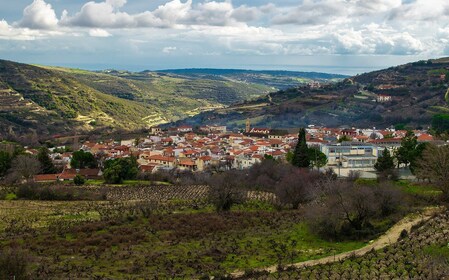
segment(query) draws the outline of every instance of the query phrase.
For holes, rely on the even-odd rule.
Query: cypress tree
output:
[[[310,162],[308,148],[306,142],[306,130],[302,127],[299,131],[298,138],[298,142],[295,148],[293,157],[292,162],[293,165],[298,167],[305,168],[309,167],[310,166]]]
[[[394,163],[393,158],[387,148],[386,147],[380,156],[379,156],[377,161],[374,166],[375,168],[378,172],[382,172],[391,170],[395,167]]]
[[[40,147],[37,157],[41,165],[42,171],[41,169],[42,174],[53,174],[57,171],[50,157],[49,156],[49,152],[47,148],[43,147],[41,149]]]

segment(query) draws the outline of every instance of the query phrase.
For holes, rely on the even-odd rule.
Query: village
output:
[[[288,153],[294,149],[298,139],[297,133],[289,133],[292,129],[286,130],[263,128],[252,128],[248,120],[245,130],[238,132],[228,132],[226,126],[204,126],[196,128],[186,125],[164,129],[160,127],[152,127],[146,137],[142,138],[117,141],[112,140],[99,142],[91,142],[87,141],[79,144],[79,149],[93,154],[100,164],[96,169],[74,169],[70,165],[73,152],[65,152],[65,146],[50,149],[50,157],[55,165],[63,172],[56,174],[42,174],[34,176],[34,182],[49,182],[73,180],[75,176],[79,174],[87,179],[102,179],[102,167],[101,162],[111,159],[131,157],[137,158],[137,162],[141,173],[156,173],[161,171],[200,172],[208,171],[215,172],[235,169],[240,170],[249,168],[267,157],[284,163]],[[306,138],[308,146],[322,152],[327,158],[326,164],[317,168],[331,168],[340,176],[345,177],[352,171],[358,171],[363,177],[375,178],[376,174],[374,167],[378,157],[386,147],[393,154],[395,149],[400,147],[402,139],[406,134],[406,130],[385,129],[333,128],[320,127],[311,125],[306,129],[307,133]],[[413,131],[419,142],[437,142],[427,131],[421,130]],[[26,153],[35,154],[39,152],[34,149],[27,149]]]

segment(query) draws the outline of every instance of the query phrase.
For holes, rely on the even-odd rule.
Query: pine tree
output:
[[[383,172],[388,171],[393,169],[395,165],[394,164],[393,158],[387,148],[385,148],[381,155],[378,157],[377,161],[374,166],[377,171],[379,172]]]
[[[43,147],[39,150],[37,157],[41,165],[41,173],[44,174],[53,174],[57,171],[50,157],[49,156],[49,152],[47,148]]]
[[[302,127],[299,131],[298,138],[298,142],[295,148],[293,157],[292,162],[293,165],[298,167],[305,168],[309,167],[310,166],[310,162],[308,148],[306,142],[306,130]]]

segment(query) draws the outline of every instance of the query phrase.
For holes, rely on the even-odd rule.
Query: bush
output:
[[[14,193],[8,193],[7,195],[6,193],[5,200],[15,200],[17,199],[17,195]]]
[[[9,249],[0,251],[0,279],[14,279],[19,280],[24,279],[28,279],[27,269],[28,265],[27,259],[24,253],[16,250]]]
[[[372,235],[376,231],[372,224],[375,219],[385,218],[397,212],[401,207],[403,199],[400,191],[388,185],[382,185],[377,187],[361,185],[347,181],[337,181],[329,183],[332,185],[327,187],[328,190],[318,203],[309,206],[306,210],[306,219],[313,232],[326,239],[343,239],[356,237],[361,238]]]
[[[77,174],[74,178],[74,184],[78,186],[84,185],[86,180],[85,180],[84,176]]]

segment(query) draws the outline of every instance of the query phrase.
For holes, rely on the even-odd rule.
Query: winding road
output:
[[[354,256],[362,256],[374,249],[374,250],[378,250],[395,243],[399,241],[401,232],[405,229],[409,234],[412,227],[422,222],[430,219],[441,208],[433,207],[431,208],[427,208],[421,212],[410,215],[404,218],[393,226],[384,234],[365,247],[331,256],[325,257],[318,259],[301,262],[289,265],[291,267],[302,267],[313,266],[321,264],[327,264],[335,262]],[[258,271],[266,271],[270,273],[275,273],[278,269],[277,264],[269,267],[255,269]],[[245,273],[242,271],[235,271],[229,275],[234,278],[242,277]]]

